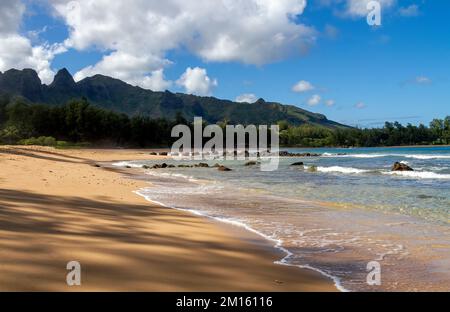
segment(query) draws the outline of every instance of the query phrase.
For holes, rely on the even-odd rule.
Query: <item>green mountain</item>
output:
[[[266,102],[261,98],[254,104],[233,102],[228,100],[223,100],[212,97],[203,97],[167,91],[163,92],[157,92],[130,85],[120,80],[101,75],[97,75],[75,82],[69,72],[65,68],[59,71],[50,85],[42,84],[36,72],[31,69],[18,70],[12,69],[0,74],[0,94],[5,94],[22,97],[32,103],[40,103],[52,105],[61,105],[72,99],[85,98],[94,105],[107,109],[127,114],[131,116],[138,115],[145,115],[154,118],[164,117],[172,120],[179,112],[190,121],[195,116],[203,117],[208,123],[215,123],[226,120],[233,124],[273,124],[279,121],[286,121],[293,125],[307,124],[324,126],[328,128],[338,128],[347,126],[328,120],[324,115],[313,113],[291,105],[285,105],[273,102]]]

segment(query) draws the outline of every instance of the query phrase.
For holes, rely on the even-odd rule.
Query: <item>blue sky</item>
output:
[[[372,127],[378,126],[385,120],[398,120],[403,123],[427,123],[433,118],[450,114],[450,23],[448,17],[450,6],[448,1],[382,0],[382,26],[368,26],[365,14],[350,12],[352,0],[318,1],[282,0],[283,4],[274,8],[270,7],[269,16],[253,15],[253,7],[238,8],[242,2],[231,0],[234,9],[245,11],[245,18],[254,19],[259,27],[252,31],[245,22],[229,24],[220,19],[208,20],[213,11],[201,14],[183,5],[164,8],[152,6],[135,10],[157,11],[149,25],[142,25],[141,31],[136,32],[134,27],[123,23],[132,23],[134,11],[130,10],[126,19],[115,18],[103,20],[103,14],[116,14],[121,8],[102,7],[88,8],[83,0],[75,4],[81,7],[78,21],[65,10],[69,4],[62,0],[36,1],[9,1],[11,6],[21,5],[18,27],[2,31],[29,41],[34,61],[27,62],[17,61],[17,65],[0,49],[0,70],[6,70],[5,66],[18,67],[34,67],[41,69],[40,76],[51,82],[52,73],[65,66],[78,79],[97,73],[115,76],[136,85],[219,97],[233,100],[242,95],[294,105],[324,114],[330,119],[353,125]],[[185,11],[196,19],[195,24],[183,24],[184,19],[160,19],[165,9]],[[270,36],[280,34],[292,40],[272,47]],[[292,87],[300,81],[307,82],[310,90],[295,92]],[[248,52],[241,55],[229,47],[236,41]],[[165,41],[164,32],[154,36],[153,29],[161,26],[162,20],[169,40]],[[233,40],[221,45],[214,40],[222,35]],[[108,55],[115,56],[110,62],[101,60]],[[197,27],[194,34],[189,33],[191,25]],[[112,28],[103,33],[105,27]],[[49,53],[36,53],[41,50]]]

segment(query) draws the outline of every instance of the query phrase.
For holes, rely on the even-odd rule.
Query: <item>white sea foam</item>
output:
[[[325,157],[340,158],[377,158],[390,156],[387,154],[339,154],[325,153],[321,155]]]
[[[382,172],[383,174],[400,176],[409,178],[420,179],[446,179],[444,180],[450,179],[450,174],[439,174],[434,172],[424,171],[388,171],[386,172]]]
[[[279,239],[267,235],[253,228],[244,222],[240,220],[215,216],[212,216],[205,212],[198,210],[192,209],[180,208],[164,204],[164,203],[153,200],[145,191],[147,189],[143,189],[134,192],[143,197],[147,200],[165,207],[188,212],[193,214],[199,216],[210,218],[218,221],[243,228],[247,230],[262,237],[267,240],[273,242],[275,248],[280,250],[286,254],[286,256],[280,260],[273,263],[288,266],[292,266],[305,269],[309,269],[317,272],[326,277],[331,279],[334,283],[335,287],[342,292],[350,292],[342,284],[339,278],[312,266],[308,265],[301,265],[289,264],[288,259],[294,255],[287,249],[283,247],[283,241]]]
[[[321,166],[317,167],[317,172],[330,173],[355,174],[362,174],[372,172],[376,172],[387,175],[401,176],[406,178],[421,179],[441,179],[445,180],[450,179],[450,174],[441,174],[429,171],[382,171],[362,169],[355,168],[349,167],[333,166],[329,167],[322,167]],[[310,167],[306,166],[304,167],[307,169]]]
[[[120,161],[122,162],[117,162],[112,164],[113,166],[120,167],[124,167],[128,166],[132,168],[141,168],[142,166],[143,165],[133,163],[129,161]]]
[[[450,155],[446,155],[416,154],[344,154],[346,155],[340,154],[324,153],[323,155],[324,157],[345,158],[372,158],[393,157],[401,157],[415,159],[423,160],[442,159],[450,159]]]
[[[423,155],[417,154],[405,155],[399,154],[397,155],[392,155],[395,156],[402,156],[408,158],[418,159],[422,160],[439,159],[450,159],[450,155]]]
[[[198,180],[191,176],[186,175],[179,173],[170,172],[166,172],[159,170],[150,170],[145,172],[147,173],[145,174],[157,177],[170,178],[180,178],[193,182],[197,182]]]
[[[317,166],[317,171],[325,173],[336,173],[353,174],[357,174],[366,173],[370,171],[368,170],[360,169],[349,167],[334,166],[328,167],[323,167],[319,166],[318,168]]]

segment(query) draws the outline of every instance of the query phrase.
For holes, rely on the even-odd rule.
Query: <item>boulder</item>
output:
[[[229,168],[224,166],[219,166],[218,169],[220,171],[231,171],[233,170]]]
[[[304,163],[302,162],[296,162],[292,164],[290,165],[292,166],[304,166]]]
[[[160,151],[159,156],[166,156],[169,154],[166,152],[161,152]]]
[[[206,163],[200,163],[196,165],[195,166],[195,167],[204,168],[209,168],[209,165]]]
[[[150,169],[150,167],[146,165],[143,165],[142,168],[145,169]]]
[[[413,169],[409,166],[403,163],[397,162],[393,165],[392,170],[393,171],[414,171],[414,169]]]
[[[153,169],[157,169],[166,168],[170,167],[165,163],[161,164],[156,164],[151,167]]]

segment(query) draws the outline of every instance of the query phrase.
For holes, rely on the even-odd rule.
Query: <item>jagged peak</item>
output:
[[[51,83],[50,87],[59,87],[64,86],[71,87],[75,85],[76,84],[72,76],[66,68],[61,68],[57,73],[54,78],[53,82]]]
[[[68,68],[64,68],[60,69],[57,73],[56,76],[60,75],[64,76],[68,76],[72,77],[72,76],[68,70],[66,69]]]

